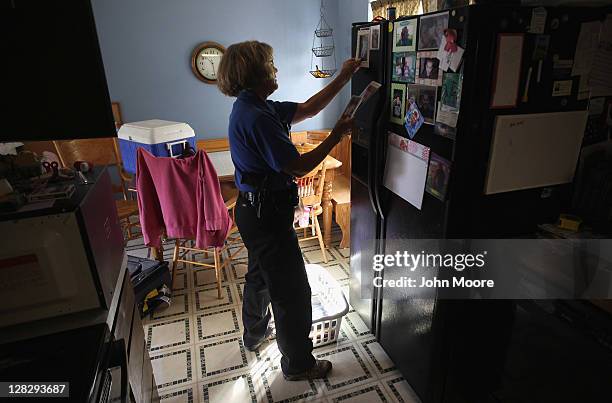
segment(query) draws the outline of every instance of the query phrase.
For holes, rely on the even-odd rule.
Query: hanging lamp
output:
[[[310,74],[316,78],[327,78],[333,76],[337,70],[336,66],[335,49],[333,34],[333,30],[326,20],[324,14],[324,7],[323,0],[321,0],[320,11],[320,20],[314,32],[311,57]]]

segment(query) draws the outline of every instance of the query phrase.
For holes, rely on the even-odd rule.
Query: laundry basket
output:
[[[307,264],[306,269],[309,282],[311,287],[312,293],[311,301],[312,305],[312,326],[310,334],[313,343],[313,347],[319,347],[336,341],[341,328],[342,317],[348,313],[349,307],[345,297],[338,283],[325,268],[315,264]]]

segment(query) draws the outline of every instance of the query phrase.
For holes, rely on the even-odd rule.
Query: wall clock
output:
[[[209,84],[216,84],[217,80],[217,71],[225,50],[223,46],[214,42],[205,42],[196,46],[193,51],[191,57],[191,65],[194,75],[200,80]]]

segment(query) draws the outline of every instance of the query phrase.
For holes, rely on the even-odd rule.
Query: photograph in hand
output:
[[[342,115],[344,117],[348,117],[352,118],[355,114],[359,107],[369,99],[381,86],[381,84],[375,81],[371,81],[365,89],[361,93],[359,96],[353,95],[350,100]]]

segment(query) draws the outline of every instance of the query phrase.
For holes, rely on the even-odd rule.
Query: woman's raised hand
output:
[[[361,63],[361,59],[357,58],[350,58],[343,63],[341,70],[340,75],[344,76],[346,79],[350,79],[355,72],[359,70]]]

